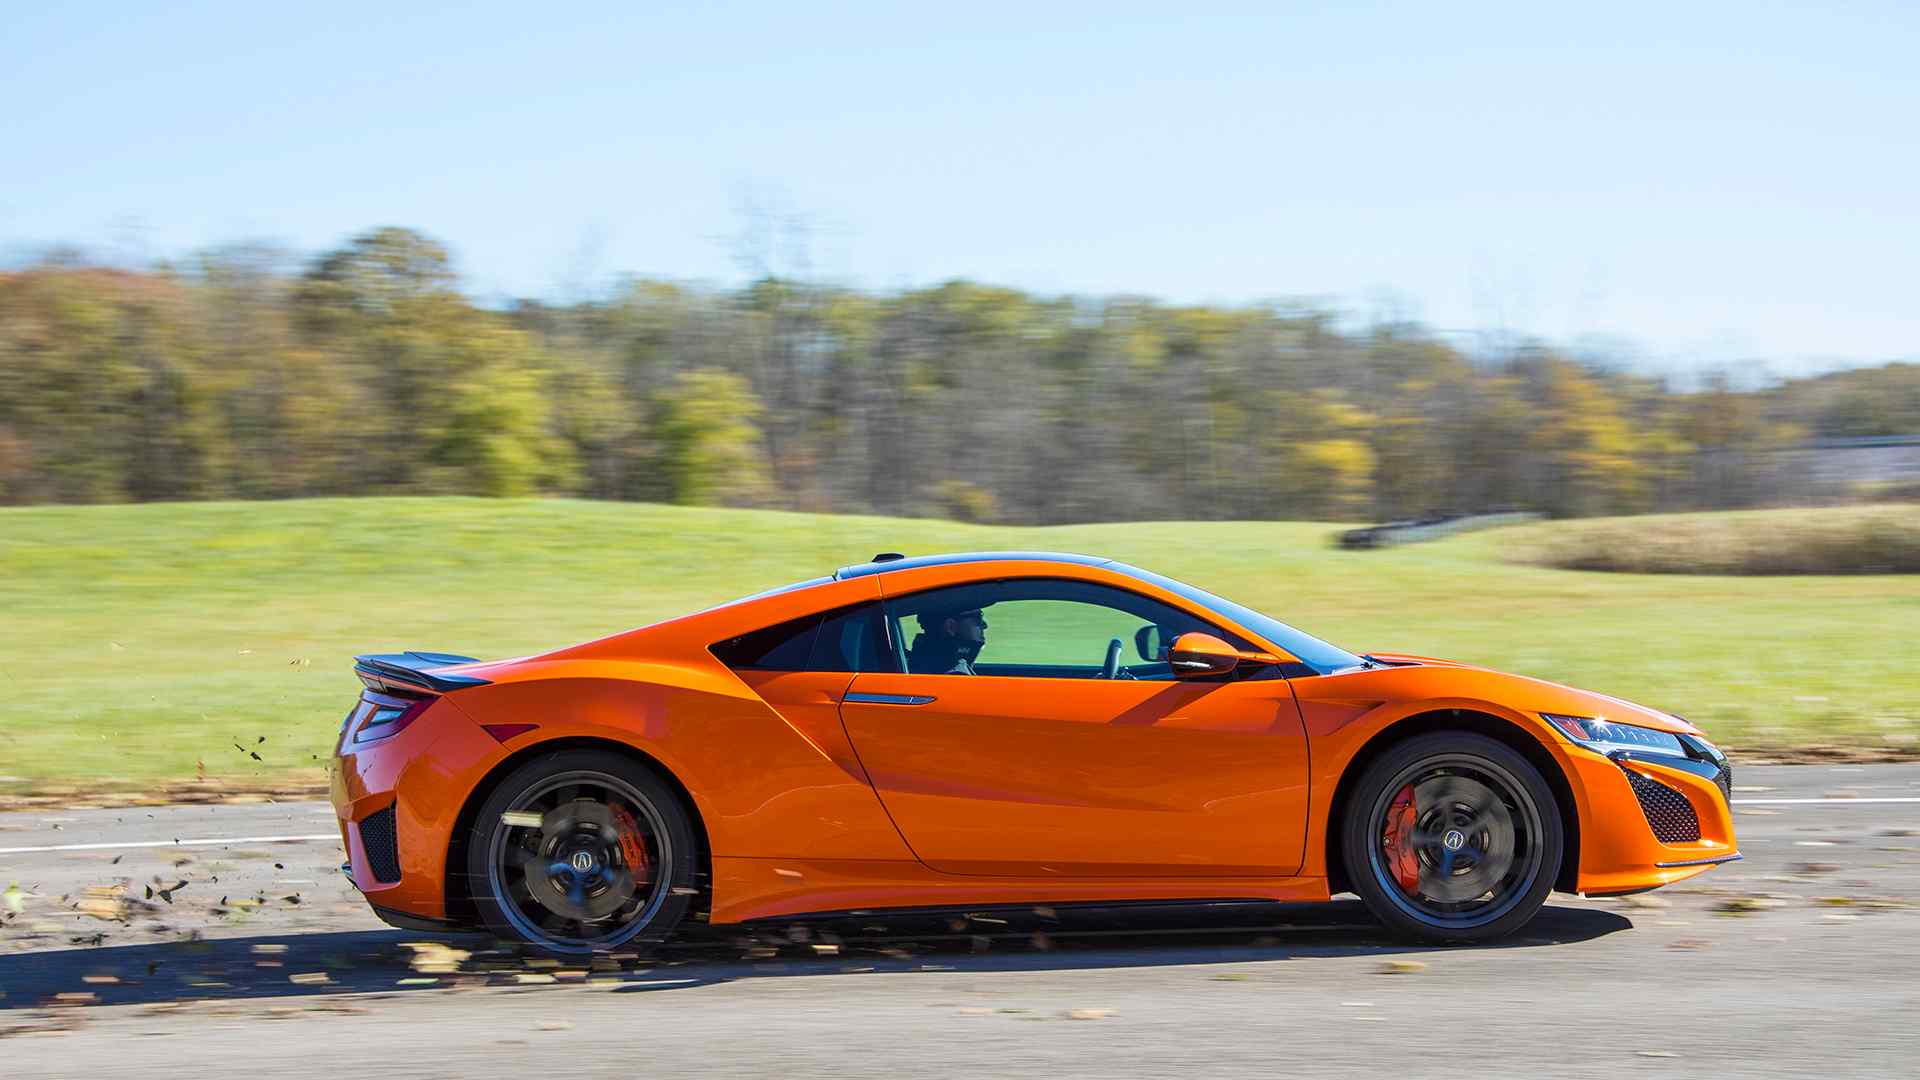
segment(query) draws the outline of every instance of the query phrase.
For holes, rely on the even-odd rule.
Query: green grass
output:
[[[1843,744],[1906,747],[1920,734],[1920,576],[1740,578],[1571,572],[1506,562],[1507,551],[1553,524],[1487,532],[1386,551],[1340,552],[1327,544],[1337,526],[1301,523],[1147,523],[1020,529],[937,522],[547,500],[494,501],[444,498],[0,509],[0,770],[0,785],[63,779],[136,781],[209,775],[262,781],[317,767],[358,687],[349,667],[353,653],[413,647],[505,657],[576,642],[859,561],[879,550],[922,552],[1012,547],[1105,553],[1227,594],[1347,647],[1440,655],[1585,686],[1683,713],[1733,745]],[[232,744],[259,749],[258,764]]]

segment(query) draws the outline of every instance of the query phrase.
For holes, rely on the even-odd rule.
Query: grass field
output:
[[[1509,553],[1514,560],[1556,568],[1634,573],[1765,575],[1842,574],[1920,574],[1920,503],[1591,519],[1561,523],[1549,529],[1529,530]]]
[[[1231,596],[1347,647],[1445,656],[1598,689],[1687,715],[1724,742],[1753,748],[1832,743],[1910,749],[1920,737],[1920,576],[1710,577],[1577,572],[1509,563],[1507,552],[1563,525],[1537,525],[1382,551],[1338,552],[1327,541],[1338,526],[1302,523],[1153,523],[1017,529],[936,522],[547,500],[366,499],[0,509],[0,784],[12,786],[63,779],[112,784],[196,775],[270,781],[317,767],[357,689],[349,658],[357,652],[423,647],[497,658],[573,643],[856,562],[880,550],[1055,549],[1113,555]]]

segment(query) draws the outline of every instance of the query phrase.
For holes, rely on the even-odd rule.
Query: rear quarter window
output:
[[[854,606],[817,613],[757,630],[712,644],[710,651],[732,670],[861,672],[898,671],[888,643],[879,604],[868,601]]]
[[[733,669],[788,671],[807,670],[820,625],[824,617],[824,613],[815,613],[804,617],[754,631],[712,645],[709,650],[723,663]]]

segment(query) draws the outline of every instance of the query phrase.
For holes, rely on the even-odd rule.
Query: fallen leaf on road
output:
[[[1786,901],[1770,897],[1749,896],[1728,898],[1716,905],[1714,910],[1728,914],[1742,914],[1785,907]]]
[[[128,905],[125,895],[126,885],[89,886],[75,909],[83,915],[107,921],[125,921],[128,915]]]

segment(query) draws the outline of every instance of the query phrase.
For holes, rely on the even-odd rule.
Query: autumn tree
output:
[[[703,368],[681,373],[655,397],[659,470],[668,479],[670,501],[690,505],[752,505],[765,500],[769,493],[763,445],[755,422],[764,410],[743,378],[725,371]]]

